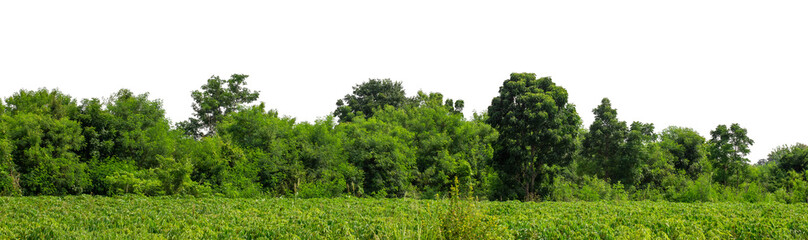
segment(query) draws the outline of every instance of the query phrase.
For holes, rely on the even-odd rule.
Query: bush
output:
[[[675,195],[674,200],[681,202],[712,202],[718,200],[718,194],[716,190],[713,186],[712,177],[703,174],[695,181],[687,181],[685,189],[681,192]]]
[[[144,179],[137,175],[143,175],[143,172],[133,173],[132,172],[118,171],[104,178],[104,182],[108,187],[109,195],[133,194],[153,196],[158,195],[164,195],[165,191],[161,188],[162,184],[159,180],[153,179]]]
[[[454,184],[451,188],[451,195],[449,208],[441,222],[441,231],[444,239],[510,239],[507,227],[500,225],[499,220],[495,217],[484,214],[478,208],[475,200],[470,197],[464,198],[460,196],[459,185],[459,180],[455,176]],[[470,186],[469,193],[473,192]],[[470,193],[468,196],[474,195]]]
[[[615,200],[628,200],[629,194],[621,183],[611,184],[604,180],[593,177],[585,176],[580,179],[580,183],[576,183],[559,176],[559,177],[554,178],[550,199],[557,201],[577,201],[575,200],[586,201]]]
[[[340,178],[329,179],[321,179],[313,182],[307,183],[302,183],[298,193],[298,197],[305,198],[315,198],[334,197],[338,197],[342,195],[345,191],[347,185],[344,179]]]

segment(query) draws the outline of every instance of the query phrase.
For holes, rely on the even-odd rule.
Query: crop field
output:
[[[480,202],[448,200],[376,199],[353,198],[309,199],[268,198],[264,199],[115,197],[70,196],[66,197],[0,197],[0,239],[458,239],[500,238],[505,239],[808,239],[808,204],[694,203],[642,202]]]

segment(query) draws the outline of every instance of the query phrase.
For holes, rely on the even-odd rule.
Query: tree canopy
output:
[[[375,110],[383,108],[388,105],[395,107],[400,107],[407,103],[407,98],[401,82],[394,82],[389,79],[371,79],[355,86],[354,85],[352,94],[347,94],[343,99],[339,99],[336,103],[337,107],[333,114],[334,116],[338,117],[340,122],[347,122],[351,121],[357,116],[362,116],[367,119],[373,117]]]
[[[185,130],[186,134],[198,138],[215,134],[217,124],[228,114],[238,110],[239,106],[250,103],[258,99],[259,95],[259,91],[252,91],[244,86],[248,75],[238,74],[233,74],[229,79],[224,80],[217,76],[213,76],[207,80],[206,84],[202,85],[201,90],[196,90],[192,92],[194,116],[186,121],[179,123],[179,128]]]
[[[550,173],[546,170],[551,166],[558,165],[562,166],[568,164],[572,159],[576,146],[575,142],[581,122],[573,104],[569,104],[567,100],[568,96],[566,89],[557,85],[548,77],[536,78],[536,74],[528,73],[513,73],[503,84],[499,91],[499,95],[493,99],[491,105],[488,109],[489,118],[488,123],[500,133],[495,151],[495,159],[494,166],[502,172],[503,180],[515,183],[518,196],[525,198],[532,198],[539,194],[539,187],[542,182],[541,175]]]
[[[600,200],[733,201],[777,201],[787,203],[808,202],[808,147],[803,144],[784,145],[773,150],[768,159],[752,166],[746,156],[754,142],[739,124],[719,125],[710,133],[709,140],[691,128],[670,125],[657,133],[653,123],[620,120],[612,102],[605,97],[593,111],[594,121],[584,128],[573,104],[568,101],[568,91],[548,78],[530,73],[513,73],[503,84],[485,112],[463,116],[464,100],[446,98],[442,93],[420,91],[408,97],[399,81],[373,79],[353,87],[353,92],[340,99],[336,110],[313,122],[302,122],[271,109],[269,104],[248,105],[258,99],[258,92],[245,88],[247,75],[234,74],[226,80],[213,76],[198,90],[192,92],[194,117],[173,126],[166,116],[162,100],[151,98],[149,94],[122,89],[102,98],[76,99],[56,89],[21,90],[0,101],[0,196],[88,194],[115,195],[181,195],[238,197],[277,196],[305,198],[342,196],[432,198],[461,193],[494,200],[523,199],[527,200],[590,201]]]

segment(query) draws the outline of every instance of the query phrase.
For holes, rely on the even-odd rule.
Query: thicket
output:
[[[421,92],[408,98],[400,83],[385,79],[372,79],[354,87],[353,92],[338,100],[333,113],[312,123],[302,122],[267,108],[266,103],[252,104],[260,93],[246,88],[246,75],[233,75],[228,80],[213,76],[193,94],[195,115],[188,120],[173,124],[166,118],[161,100],[123,89],[107,97],[77,100],[58,90],[21,90],[0,102],[0,195],[58,195],[81,194],[114,195],[182,195],[239,197],[278,196],[306,198],[339,196],[433,198],[449,195],[455,178],[460,186],[471,186],[473,197],[494,200],[508,199],[571,201],[622,200],[659,200],[687,202],[740,201],[754,202],[769,201],[792,203],[808,201],[808,147],[802,144],[786,145],[773,150],[766,160],[753,165],[745,157],[754,142],[738,124],[720,125],[706,138],[687,127],[670,127],[657,132],[650,123],[620,121],[609,100],[605,99],[592,111],[596,120],[589,126],[583,126],[574,105],[567,102],[568,92],[549,78],[537,78],[534,74],[516,73],[505,81],[487,111],[467,117],[462,114],[463,100],[444,99],[443,94]]]

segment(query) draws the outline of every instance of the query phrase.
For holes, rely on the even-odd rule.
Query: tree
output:
[[[575,143],[581,122],[573,104],[567,102],[568,94],[566,89],[553,83],[549,77],[544,77],[537,79],[534,73],[512,73],[509,79],[504,81],[503,86],[499,90],[499,95],[493,99],[491,105],[488,109],[489,118],[488,123],[500,133],[495,149],[494,166],[502,172],[503,181],[508,185],[515,184],[519,186],[515,194],[527,199],[538,196],[539,185],[543,180],[538,177],[543,174],[553,165],[566,165],[571,161],[575,150]],[[505,193],[507,198],[514,195],[510,193]]]
[[[747,136],[747,130],[734,122],[729,128],[725,125],[720,125],[714,130],[710,132],[712,137],[710,141],[710,156],[715,162],[717,169],[716,181],[726,184],[731,180],[736,181],[740,180],[740,173],[750,161],[744,157],[750,152],[749,147],[755,142]]]
[[[10,156],[15,167],[19,170],[18,175],[12,176],[18,179],[23,194],[28,195],[44,194],[51,195],[76,194],[82,193],[89,189],[91,184],[88,177],[86,164],[80,162],[75,152],[82,146],[84,139],[81,133],[81,128],[78,123],[67,118],[56,119],[43,115],[31,113],[20,113],[13,116],[3,115],[0,128],[7,130],[7,136],[12,150]]]
[[[654,125],[651,123],[643,123],[636,121],[632,123],[626,135],[625,143],[621,148],[620,160],[617,165],[619,168],[615,173],[616,179],[621,181],[626,184],[631,185],[638,185],[647,173],[649,168],[646,166],[652,166],[656,161],[651,159],[654,149],[651,143],[655,142],[657,137],[654,133]]]
[[[399,125],[372,118],[366,120],[361,117],[356,117],[352,123],[338,125],[338,129],[345,134],[345,151],[351,163],[363,171],[363,190],[373,196],[388,197],[404,197],[411,188],[411,182],[414,174],[417,170],[415,147],[411,147],[414,134]],[[387,105],[386,110],[390,111],[393,107]]]
[[[674,126],[670,126],[661,132],[661,138],[660,147],[664,150],[673,155],[673,165],[675,169],[685,171],[694,181],[703,172],[709,163],[705,161],[705,152],[704,148],[705,138],[698,134],[694,129]]]
[[[173,148],[169,132],[170,128],[169,121],[165,116],[165,111],[162,106],[162,100],[150,100],[148,93],[137,95],[127,89],[122,89],[110,96],[107,101],[102,104],[98,99],[86,99],[82,101],[77,119],[83,127],[83,134],[88,144],[80,153],[85,160],[115,158],[135,161],[140,167],[147,168],[157,165],[156,155],[168,156]]]
[[[799,143],[789,146],[783,146],[769,154],[771,161],[776,162],[780,168],[785,172],[792,171],[799,173],[803,173],[808,167],[808,145]]]
[[[592,162],[590,164],[600,167],[593,168],[601,170],[602,177],[614,180],[620,180],[626,176],[621,171],[626,170],[625,166],[620,161],[622,160],[621,151],[626,141],[626,137],[628,130],[626,122],[617,120],[617,111],[611,107],[609,98],[603,98],[600,105],[592,110],[595,115],[595,120],[590,126],[589,131],[585,136],[582,145],[582,154]]]
[[[416,152],[417,174],[414,179],[414,183],[422,192],[423,196],[431,197],[438,193],[447,193],[452,185],[452,179],[457,179],[465,186],[472,186],[476,189],[486,190],[487,177],[486,166],[488,166],[493,155],[492,143],[496,140],[497,134],[495,130],[485,123],[465,120],[456,107],[463,101],[443,100],[443,95],[439,93],[426,94],[420,90],[412,103],[400,108],[389,107],[377,111],[373,118],[384,122],[402,126],[414,135],[412,144]]]
[[[351,122],[355,116],[363,116],[367,119],[371,118],[374,114],[375,110],[383,107],[389,105],[397,108],[403,106],[407,101],[401,82],[394,82],[389,79],[371,79],[353,87],[353,93],[345,95],[343,99],[338,100],[336,104],[337,108],[333,114],[339,118],[339,122]],[[459,106],[462,108],[462,101]]]
[[[298,143],[295,139],[295,119],[286,117],[280,118],[275,110],[265,110],[265,105],[262,103],[256,106],[251,106],[227,116],[218,126],[219,135],[226,141],[237,145],[243,148],[253,156],[248,157],[257,164],[258,171],[257,176],[259,183],[269,190],[277,193],[284,194],[289,191],[295,192],[300,181],[305,178],[305,170],[296,152]]]
[[[650,161],[653,150],[648,145],[656,140],[653,124],[648,124],[634,121],[629,128],[625,122],[617,120],[617,110],[612,108],[609,98],[603,98],[599,106],[594,109],[595,119],[591,125],[582,142],[582,154],[584,158],[589,160],[589,169],[594,170],[605,178],[614,182],[622,182],[623,184],[634,185],[642,182],[644,171],[649,171],[648,166],[653,165]]]
[[[78,112],[78,107],[75,99],[70,96],[63,93],[58,90],[48,90],[43,88],[35,91],[25,90],[21,90],[10,97],[6,99],[6,107],[5,112],[9,115],[15,115],[25,113],[29,113],[45,115],[58,119],[66,117],[70,118],[74,118]]]
[[[81,133],[81,128],[78,123],[72,120],[78,113],[76,102],[73,98],[56,90],[48,90],[43,88],[35,91],[21,90],[5,100],[7,106],[3,114],[0,118],[0,143],[0,173],[5,169],[9,177],[1,181],[12,180],[11,191],[27,195],[38,194],[48,194],[55,195],[84,193],[91,185],[87,173],[87,165],[82,163],[76,153],[83,145],[84,139]]]
[[[251,91],[244,87],[248,75],[238,74],[233,74],[228,80],[222,80],[217,76],[213,76],[207,80],[206,84],[202,85],[201,90],[194,90],[191,95],[194,101],[192,105],[195,116],[186,121],[178,123],[178,128],[183,130],[189,135],[198,138],[215,134],[218,123],[228,114],[237,111],[239,106],[250,103],[258,99],[259,95],[259,91]]]

